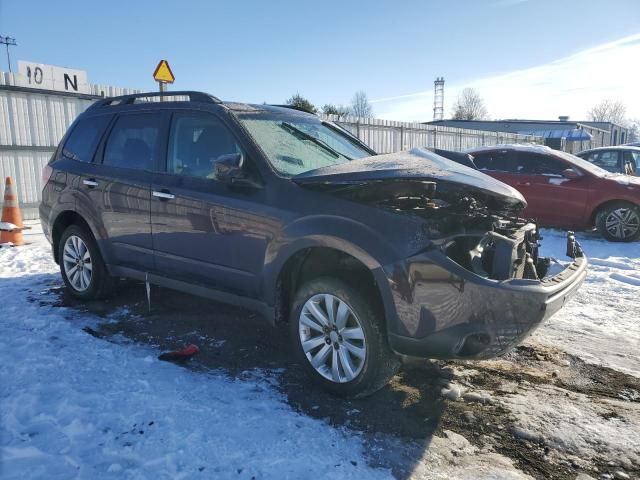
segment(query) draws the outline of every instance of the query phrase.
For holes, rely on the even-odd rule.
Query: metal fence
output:
[[[368,145],[378,153],[388,153],[418,147],[436,148],[456,151],[460,151],[479,146],[502,144],[527,143],[543,144],[542,137],[500,132],[491,132],[405,122],[392,121],[370,118],[363,118],[348,116],[326,115],[319,115],[324,119],[333,121],[341,125]]]
[[[42,188],[41,172],[66,130],[73,120],[98,98],[133,93],[137,90],[98,85],[91,85],[91,95],[81,95],[58,92],[27,89],[16,85],[14,74],[0,72],[0,180],[11,175],[16,184],[24,218],[37,218],[37,208]],[[429,126],[416,123],[409,123],[351,117],[323,116],[322,118],[336,121],[353,133],[379,153],[387,153],[419,146],[458,150],[484,145],[503,143],[540,143],[541,138],[505,133],[486,132],[448,127]]]

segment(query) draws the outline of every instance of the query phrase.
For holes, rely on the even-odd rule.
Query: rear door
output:
[[[161,148],[161,139],[166,138],[167,116],[164,112],[136,112],[134,113],[122,113],[117,116],[107,136],[103,141],[98,151],[94,171],[82,178],[82,187],[88,191],[101,216],[103,227],[109,240],[110,257],[112,262],[119,265],[145,271],[153,270],[154,264],[152,245],[150,214],[151,180],[152,171],[157,170]]]
[[[269,230],[264,226],[270,222],[260,211],[267,202],[264,189],[235,189],[217,179],[215,173],[215,162],[225,155],[241,153],[244,157],[246,170],[252,166],[239,139],[219,117],[210,112],[178,111],[172,117],[164,173],[155,175],[152,188],[151,214],[156,266],[160,273],[172,278],[250,297],[258,296],[258,279],[263,265]]]
[[[571,169],[573,165],[555,156],[521,151],[517,153],[518,169],[529,175],[530,183],[527,199],[529,203],[526,214],[536,219],[543,225],[562,227],[574,227],[582,224],[588,199],[589,189],[589,183],[584,175],[577,178],[566,178],[562,173],[567,169]]]

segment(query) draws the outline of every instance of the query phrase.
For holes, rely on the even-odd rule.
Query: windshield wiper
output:
[[[291,124],[287,122],[282,122],[280,125],[284,130],[298,138],[309,141],[313,143],[323,149],[330,154],[335,158],[342,156],[348,160],[352,160],[353,159],[337,151],[330,146],[325,142],[299,129]]]

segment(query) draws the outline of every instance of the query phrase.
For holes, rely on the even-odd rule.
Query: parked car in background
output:
[[[595,226],[606,239],[613,241],[632,241],[640,238],[640,177],[612,173],[576,156],[544,146],[532,145],[499,145],[468,150],[478,169],[518,189],[529,203],[523,214],[546,226],[576,229],[590,229]]]
[[[107,295],[116,277],[128,277],[255,309],[289,338],[293,352],[312,378],[339,395],[362,396],[381,388],[398,371],[398,354],[436,358],[483,359],[502,354],[521,341],[571,297],[586,276],[587,260],[573,236],[567,237],[567,253],[574,261],[562,272],[548,277],[549,259],[538,256],[539,237],[536,225],[517,216],[526,203],[518,191],[484,174],[423,149],[379,156],[343,129],[316,116],[288,108],[225,102],[201,92],[164,92],[164,102],[147,101],[158,94],[141,94],[99,100],[75,120],[46,168],[40,218],[68,291],[82,300]]]
[[[623,145],[623,146],[602,147],[583,151],[575,155],[588,161],[601,168],[613,173],[619,173],[633,175],[640,175],[640,147]]]

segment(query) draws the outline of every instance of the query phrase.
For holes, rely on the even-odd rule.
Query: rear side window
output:
[[[507,151],[492,151],[490,152],[484,152],[473,154],[475,164],[479,170],[483,170],[500,172],[517,173],[514,159],[512,154]]]
[[[144,170],[154,170],[157,164],[156,160],[158,155],[158,142],[163,121],[161,116],[151,113],[133,114],[123,115],[118,118],[110,134],[105,146],[103,160],[103,164],[117,167]]]
[[[80,119],[73,129],[64,145],[62,151],[62,155],[67,158],[79,161],[87,162],[91,162],[97,145],[104,130],[112,116],[97,116]]]

